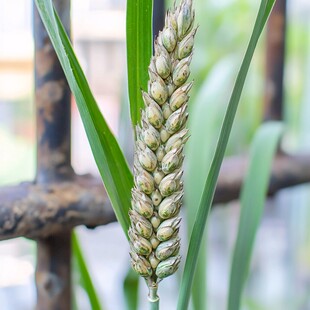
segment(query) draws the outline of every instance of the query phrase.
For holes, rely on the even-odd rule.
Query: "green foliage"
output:
[[[241,211],[238,229],[238,234],[235,246],[231,269],[230,280],[228,306],[228,310],[238,310],[240,307],[242,292],[246,279],[248,273],[251,256],[258,228],[263,214],[265,201],[269,182],[269,178],[272,162],[282,130],[282,125],[277,122],[265,123],[260,127],[255,136],[251,148],[249,169],[242,188],[241,197]]]
[[[195,83],[195,87],[193,87],[190,103],[194,111],[199,100],[201,89],[205,87],[207,83],[215,83],[215,85],[210,85],[206,99],[202,97],[204,105],[214,104],[209,100],[215,100],[215,104],[219,104],[223,107],[222,100],[226,105],[234,83],[234,78],[226,81],[225,85],[218,85],[218,83],[212,81],[208,82],[208,76],[218,74],[220,79],[225,73],[229,74],[231,70],[237,70],[237,64],[241,63],[249,36],[249,29],[244,27],[244,25],[251,25],[255,19],[258,6],[260,1],[234,0],[220,2],[208,1],[195,1],[194,4],[196,12],[196,17],[200,25],[195,41],[195,53],[192,65],[192,72]],[[256,129],[262,121],[263,108],[262,103],[264,92],[264,86],[265,40],[261,40],[256,48],[256,54],[252,62],[248,75],[235,119],[236,126],[233,127],[227,147],[226,155],[230,155],[246,151],[248,145]],[[223,114],[218,114],[212,122],[215,127],[210,130],[214,131],[217,127],[216,139],[218,135],[218,130],[223,120],[217,116]],[[211,99],[208,93],[215,93],[214,99]],[[188,119],[191,121],[192,116]]]
[[[139,282],[139,278],[136,272],[133,271],[132,268],[129,268],[123,283],[123,288],[126,304],[126,309],[129,310],[134,310],[138,309],[138,304]]]
[[[108,127],[90,90],[85,77],[73,51],[70,43],[56,13],[53,8],[51,0],[36,0],[38,9],[49,34],[76,100],[84,125],[96,162],[117,217],[126,235],[129,226],[128,211],[130,204],[130,190],[133,184],[132,176],[122,153],[115,138]],[[178,309],[187,309],[194,273],[206,221],[212,201],[220,166],[222,161],[241,94],[252,56],[258,40],[273,5],[274,0],[262,0],[261,5],[248,48],[245,56],[228,106],[215,153],[206,183],[202,178],[195,190],[195,198],[189,198],[192,202],[196,200],[198,206],[198,199],[202,196],[195,222],[196,209],[190,213],[190,226],[194,226],[191,238],[182,281],[178,304]],[[127,5],[127,49],[130,108],[132,123],[136,124],[140,118],[140,109],[143,105],[140,88],[146,88],[148,78],[147,71],[151,53],[151,28],[146,26],[151,24],[152,1],[137,1],[128,0]],[[137,277],[128,274],[124,286],[125,293],[127,297],[128,309],[137,309]],[[211,160],[211,154],[208,148],[204,146],[203,154],[207,154],[203,169],[207,169]],[[197,299],[198,309],[206,301]],[[85,277],[89,276],[84,263]],[[204,292],[202,286],[198,295]],[[205,140],[205,130],[199,132],[204,135]],[[211,141],[214,136],[209,133]],[[198,143],[202,142],[199,136]],[[202,168],[196,165],[195,169]],[[202,71],[201,76],[206,76]],[[195,158],[194,152],[191,157]],[[202,263],[201,268],[205,268]],[[94,294],[91,290],[89,294]]]
[[[130,205],[130,192],[133,185],[132,175],[126,161],[116,140],[100,111],[98,106],[92,94],[86,79],[75,55],[69,40],[57,15],[53,7],[51,0],[35,0],[38,10],[52,42],[67,79],[72,92],[75,98],[93,154],[104,184],[117,218],[123,229],[126,235],[129,227],[129,219],[128,212]]]
[[[79,272],[81,280],[81,283],[85,290],[88,296],[91,306],[92,310],[104,310],[104,309],[100,303],[99,297],[98,296],[90,274],[88,270],[88,267],[85,259],[83,253],[77,234],[74,232],[72,235],[72,247],[75,259],[76,259],[77,265]]]
[[[202,194],[206,175],[210,166],[212,158],[218,137],[218,125],[221,121],[221,116],[225,111],[224,98],[219,98],[218,94],[224,89],[227,89],[232,80],[234,69],[232,57],[228,56],[217,63],[208,75],[191,105],[189,122],[189,126],[191,137],[186,148],[186,152],[185,191],[185,201],[187,226],[188,232],[192,231],[199,205],[199,200]],[[199,257],[192,290],[192,300],[194,309],[204,309],[206,306],[206,293],[207,289],[206,282],[206,276],[207,262],[206,260],[207,242],[205,237],[201,244]]]
[[[178,302],[178,310],[187,309],[189,301],[191,288],[200,248],[206,222],[212,202],[219,171],[224,155],[232,126],[240,98],[242,90],[252,57],[259,38],[273,6],[275,0],[262,0],[254,27],[248,47],[239,72],[237,78],[227,109],[221,130],[219,139],[209,172],[207,178],[193,229],[191,236],[185,264],[180,290]]]
[[[127,0],[126,36],[127,58],[128,86],[130,106],[130,114],[133,125],[136,125],[140,120],[140,111],[144,106],[141,94],[141,89],[147,89],[148,75],[148,65],[149,65],[152,52],[152,12],[153,0]]]

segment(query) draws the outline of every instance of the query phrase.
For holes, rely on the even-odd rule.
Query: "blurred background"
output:
[[[282,191],[268,201],[255,246],[251,269],[244,296],[244,309],[298,309],[305,310],[310,308],[310,185],[303,185]],[[33,68],[32,0],[16,0],[12,1],[0,1],[0,186],[35,179],[35,122]],[[248,0],[195,0],[196,20],[200,26],[197,35],[191,75],[195,81],[190,104],[194,114],[204,111],[212,116],[212,122],[207,124],[210,151],[214,147],[224,113],[250,34],[260,1]],[[72,34],[75,50],[102,111],[114,133],[124,142],[120,129],[130,119],[127,112],[121,113],[122,105],[126,96],[126,53],[125,36],[126,0],[72,0]],[[288,0],[286,50],[284,87],[285,93],[284,110],[285,134],[281,145],[286,152],[310,152],[310,2],[306,0]],[[125,309],[122,297],[122,282],[128,268],[128,246],[119,225],[115,223],[89,231],[84,228],[78,228],[86,258],[97,289],[106,309]],[[225,310],[231,257],[237,229],[239,210],[238,201],[217,207],[211,213],[208,226],[208,309]],[[26,310],[34,308],[36,295],[34,283],[35,259],[35,242],[22,238],[0,242],[0,310]],[[228,147],[227,156],[246,154],[255,131],[263,119],[263,107],[265,75],[265,41],[263,36],[254,57],[245,86]],[[76,172],[98,174],[74,101],[72,107],[72,163]],[[170,296],[177,296],[177,277],[164,281],[160,291],[163,309],[173,309],[175,302]],[[86,295],[82,288],[76,284],[76,302],[79,309],[90,309]],[[141,296],[145,295],[145,288],[142,284]],[[167,8],[173,1],[166,1]],[[142,302],[140,309],[146,309]]]

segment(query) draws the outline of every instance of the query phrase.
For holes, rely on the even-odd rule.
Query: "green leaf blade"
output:
[[[223,89],[227,88],[233,76],[233,67],[230,55],[217,63],[206,78],[195,99],[191,106],[189,122],[189,128],[191,137],[186,146],[186,167],[184,179],[185,179],[185,206],[188,236],[189,239],[194,224],[199,205],[199,200],[202,194],[207,173],[211,163],[218,136],[218,122],[221,121],[220,116],[224,113],[225,109],[222,103],[223,100],[218,97],[219,92]],[[207,232],[205,232],[203,241],[200,246],[200,252],[194,277],[191,297],[193,309],[198,310],[203,309],[207,309],[207,248]],[[225,72],[220,75],[217,74],[218,71]],[[195,179],[195,183],[190,181]],[[226,71],[221,69],[225,67]]]
[[[231,268],[228,304],[228,310],[238,310],[240,306],[243,289],[248,272],[255,239],[264,209],[265,198],[267,194],[270,172],[273,158],[276,151],[277,145],[282,132],[282,125],[278,122],[272,122],[264,124],[260,127],[255,136],[252,144],[250,156],[250,165],[241,192],[241,211],[237,238],[235,246]]]
[[[129,268],[125,278],[123,282],[123,289],[126,305],[126,309],[129,310],[136,310],[138,309],[139,299],[139,277],[135,271],[130,267]]]
[[[128,88],[130,105],[130,112],[132,123],[135,126],[140,120],[140,111],[144,106],[141,94],[141,89],[147,90],[148,76],[148,67],[152,53],[152,16],[153,0],[127,0],[126,25],[126,35],[127,57]]]
[[[248,47],[239,72],[237,78],[227,109],[214,156],[212,162],[205,184],[194,226],[191,236],[185,264],[180,290],[177,309],[180,310],[186,310],[188,306],[192,284],[202,239],[206,222],[211,206],[213,198],[221,164],[223,159],[233,122],[239,102],[242,90],[252,57],[259,38],[273,6],[275,0],[262,0]]]
[[[141,114],[141,110],[144,106],[141,94],[141,89],[147,90],[148,78],[148,67],[152,54],[152,18],[153,0],[128,0],[126,10],[126,37],[127,59],[127,69],[128,89],[130,113],[132,126],[134,126],[140,122]],[[123,288],[126,304],[128,310],[134,310],[138,308],[139,282],[139,277],[131,268],[124,279]]]
[[[72,244],[73,252],[77,262],[77,264],[81,278],[81,282],[88,296],[91,307],[92,310],[104,310],[104,309],[101,304],[91,277],[90,273],[89,273],[87,264],[83,254],[83,252],[77,235],[74,231],[72,234]]]
[[[93,154],[108,195],[110,199],[117,218],[121,225],[126,235],[129,227],[129,219],[128,212],[130,204],[131,189],[133,185],[133,179],[130,170],[118,144],[114,136],[101,113],[97,104],[92,94],[86,79],[72,48],[71,44],[59,19],[53,7],[51,0],[36,0],[36,4],[39,12],[56,52],[65,74],[72,92],[75,98]]]

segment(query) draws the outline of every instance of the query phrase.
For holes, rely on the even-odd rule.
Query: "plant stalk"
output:
[[[157,284],[153,284],[153,285],[149,287],[149,293],[148,297],[150,308],[150,310],[159,310],[159,296],[157,294],[158,287]]]

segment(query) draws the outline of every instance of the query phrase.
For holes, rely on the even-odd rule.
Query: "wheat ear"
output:
[[[134,179],[135,185],[132,191],[132,208],[129,213],[131,221],[131,226],[129,230],[131,263],[134,270],[144,278],[150,290],[149,299],[153,301],[157,299],[157,286],[162,279],[171,275],[177,270],[180,262],[180,240],[178,233],[181,219],[179,213],[183,198],[182,165],[184,157],[183,152],[184,145],[188,138],[188,129],[186,129],[186,123],[188,116],[187,110],[188,94],[192,86],[192,82],[187,83],[190,72],[189,66],[192,58],[194,39],[197,28],[194,28],[194,12],[192,8],[192,0],[183,0],[180,5],[167,12],[164,30],[159,33],[154,45],[154,53],[149,66],[149,77],[148,92],[141,91],[146,108],[141,111],[141,124],[136,127],[136,137],[134,167]]]

